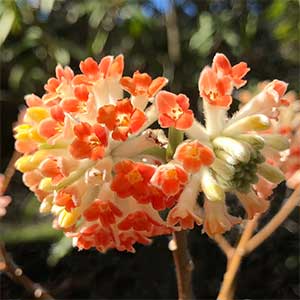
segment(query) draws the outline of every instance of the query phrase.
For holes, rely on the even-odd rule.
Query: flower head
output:
[[[26,97],[27,108],[21,122],[15,127],[16,149],[24,154],[16,163],[16,168],[22,172],[24,183],[34,192],[41,203],[40,212],[54,214],[53,227],[65,232],[79,249],[89,249],[93,247],[103,252],[113,248],[134,253],[134,243],[150,244],[152,236],[170,233],[175,230],[193,228],[194,224],[204,224],[204,230],[210,236],[227,231],[242,219],[229,215],[226,205],[226,192],[234,193],[244,207],[247,218],[252,218],[255,214],[264,212],[268,207],[267,196],[274,187],[286,177],[278,167],[278,157],[289,147],[287,138],[271,130],[279,120],[282,106],[288,104],[284,96],[287,86],[283,81],[275,80],[265,86],[263,90],[230,118],[226,115],[232,100],[233,89],[242,87],[247,82],[243,79],[249,69],[244,62],[233,66],[223,54],[216,54],[211,67],[205,67],[199,78],[199,92],[204,101],[205,126],[198,122],[189,108],[189,98],[182,94],[160,91],[168,81],[163,77],[153,79],[146,73],[135,72],[133,77],[123,77],[124,61],[122,54],[116,57],[106,56],[99,63],[90,57],[80,63],[81,74],[74,74],[70,68],[57,66],[56,77],[49,79],[45,86],[45,94],[41,97],[32,94]],[[169,144],[162,131],[146,129],[156,121],[164,128],[170,128]],[[199,192],[204,192],[205,199],[203,207],[197,202]],[[184,134],[189,138],[185,141],[172,137],[175,132],[181,138]],[[267,189],[261,189],[264,180],[270,183]],[[130,93],[130,98],[124,98],[124,90]]]
[[[23,178],[24,182],[41,202],[40,209],[41,213],[52,213],[54,217],[53,226],[65,232],[81,250],[94,247],[103,253],[112,247],[122,251],[134,251],[133,245],[137,242],[149,245],[151,236],[170,233],[174,229],[159,215],[158,211],[174,206],[181,190],[187,179],[186,172],[179,167],[177,171],[180,180],[177,189],[178,193],[165,194],[166,190],[165,185],[152,185],[151,178],[162,161],[155,156],[144,153],[153,148],[164,151],[161,139],[162,134],[156,130],[142,131],[157,120],[155,104],[146,109],[147,105],[141,106],[137,97],[142,96],[145,103],[155,101],[155,95],[168,81],[162,77],[152,80],[147,74],[135,73],[132,80],[122,76],[124,66],[123,55],[115,57],[106,56],[99,63],[90,57],[80,63],[81,74],[74,74],[70,68],[58,66],[56,70],[56,77],[49,79],[45,86],[45,94],[41,97],[32,94],[26,97],[27,108],[21,121],[15,128],[16,147],[23,155],[16,163],[16,168],[24,173]],[[132,93],[131,98],[124,98],[123,89]]]
[[[189,139],[179,144],[173,157],[174,161],[182,165],[185,170],[191,175],[189,181],[185,186],[175,206],[171,211],[168,219],[171,224],[178,223],[185,227],[192,228],[198,219],[192,216],[201,215],[204,223],[204,231],[211,236],[228,231],[234,225],[239,223],[241,219],[228,214],[225,200],[227,192],[235,193],[246,212],[246,218],[252,218],[257,213],[264,213],[270,205],[266,199],[277,184],[285,179],[283,172],[273,163],[274,157],[284,150],[288,148],[288,142],[286,138],[271,133],[270,128],[277,122],[280,111],[282,105],[286,105],[284,94],[288,85],[282,81],[275,80],[265,86],[261,93],[256,96],[230,118],[226,114],[231,103],[233,88],[239,88],[247,82],[242,78],[250,71],[245,63],[240,63],[232,67],[228,59],[222,54],[217,54],[214,59],[212,67],[205,67],[199,78],[199,92],[204,101],[204,107],[205,127],[194,119],[192,125],[184,130]],[[197,203],[198,192],[203,192],[205,197],[203,210]],[[263,185],[263,181],[269,183]]]

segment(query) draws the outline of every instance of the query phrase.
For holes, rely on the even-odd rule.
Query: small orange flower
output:
[[[180,206],[179,207],[178,205],[171,209],[171,210],[168,215],[167,222],[170,226],[179,225],[184,230],[188,229],[192,229],[194,228],[194,224],[201,225],[202,223],[202,219],[200,215],[194,211],[190,210],[188,207]]]
[[[144,211],[137,211],[127,215],[127,217],[118,224],[118,228],[121,230],[128,230],[132,228],[133,230],[138,231],[145,231],[150,232],[152,229],[154,225],[159,226],[161,225],[153,219]]]
[[[51,178],[53,183],[56,183],[60,181],[64,176],[60,165],[57,159],[53,157],[49,157],[42,161],[42,162],[39,167],[40,170],[43,176]]]
[[[76,137],[72,143],[69,148],[70,152],[74,158],[79,159],[90,158],[91,160],[95,160],[103,158],[106,145],[107,147],[108,139],[106,129],[101,125],[96,123],[92,127],[89,123],[83,122],[74,126],[74,132]]]
[[[163,128],[174,127],[177,129],[182,130],[187,129],[192,126],[194,120],[194,116],[192,110],[188,109],[189,107],[189,98],[183,94],[176,95],[172,93],[165,91],[161,91],[157,96],[156,101],[157,107],[159,114],[159,123]]]
[[[211,201],[206,199],[204,203],[205,216],[204,221],[203,227],[203,231],[207,233],[211,237],[217,234],[222,234],[227,231],[231,229],[233,225],[239,224],[241,221],[241,219],[233,216],[228,213],[226,208],[225,202],[221,201]]]
[[[54,202],[56,205],[65,207],[66,210],[70,212],[71,210],[77,206],[76,204],[75,197],[72,193],[62,190],[57,193],[57,194],[54,198]]]
[[[182,163],[185,170],[189,172],[193,172],[194,173],[200,170],[201,166],[207,166],[213,163],[214,159],[214,155],[212,151],[207,147],[202,144],[197,140],[195,140],[191,142],[185,142],[179,145],[176,150],[174,157],[174,158]]]
[[[122,217],[122,213],[120,209],[110,201],[97,199],[84,211],[83,216],[84,216],[86,220],[91,222],[99,219],[102,225],[102,226],[107,227],[111,225],[116,223],[116,217]]]
[[[44,86],[44,88],[49,95],[51,95],[51,97],[55,94],[57,89],[63,81],[69,82],[73,79],[74,75],[74,74],[73,70],[69,67],[68,66],[64,68],[60,65],[59,64],[56,68],[56,79],[55,77],[51,77]]]
[[[119,197],[124,198],[131,196],[138,200],[143,198],[147,195],[148,185],[151,178],[154,173],[155,169],[153,166],[148,165],[140,163],[136,163],[132,161],[128,160],[123,160],[115,165],[115,170],[116,174],[113,180],[111,185],[111,189],[117,193]]]
[[[125,98],[125,99],[117,101],[116,105],[106,105],[100,108],[98,112],[97,122],[105,124],[108,129],[113,131],[112,135],[112,139],[124,141],[128,138],[129,133],[130,134],[136,133],[143,125],[147,119],[143,111],[138,109],[134,108],[129,99]]]
[[[38,131],[39,135],[48,139],[54,136],[62,131],[63,124],[62,124],[54,119],[50,118],[46,118],[39,123],[38,127]]]
[[[77,247],[80,249],[88,249],[92,247],[96,247],[97,249],[98,250],[104,252],[108,249],[113,247],[114,245],[114,241],[112,231],[107,228],[102,227],[98,224],[94,224],[84,229],[78,235]]]
[[[152,78],[146,73],[141,73],[137,70],[133,75],[133,77],[123,77],[120,81],[122,87],[132,95],[135,96],[141,96],[145,95],[149,97],[149,98],[154,96],[156,94],[167,84],[168,80],[164,77],[157,77],[156,79],[152,80]]]
[[[162,190],[165,195],[169,196],[173,196],[177,194],[182,190],[183,186],[187,183],[188,179],[188,175],[185,170],[184,170],[180,167],[172,164],[168,164],[166,165],[162,165],[157,168],[151,180],[151,183]]]
[[[160,211],[166,209],[166,208],[170,208],[177,202],[180,192],[173,196],[171,196],[164,194],[162,190],[150,184],[148,187],[147,192],[143,197],[139,197],[139,203],[143,204],[144,203],[151,203],[153,208],[156,210]]]
[[[263,213],[269,208],[270,202],[264,198],[260,197],[253,191],[252,191],[247,194],[239,193],[236,194],[246,212],[247,216],[248,219],[252,219],[257,213]]]
[[[217,53],[214,58],[213,60],[212,69],[219,75],[223,76],[227,76],[232,80],[233,84],[236,88],[239,88],[243,86],[247,83],[247,81],[242,79],[250,70],[245,62],[241,62],[237,64],[232,67],[230,62],[227,57],[223,54]]]
[[[94,60],[90,57],[86,59],[80,63],[80,70],[84,74],[76,75],[72,81],[74,85],[78,85],[83,84],[91,85],[98,80],[103,79],[110,77],[118,77],[122,75],[124,67],[124,60],[123,55],[120,55],[115,58],[112,56],[107,56],[102,59],[99,64]]]
[[[201,97],[211,105],[216,106],[224,107],[225,108],[229,107],[232,102],[231,91],[232,93],[232,86],[231,81],[228,77],[224,76],[219,79],[217,75],[210,67],[205,67],[201,73],[199,79],[198,85]]]

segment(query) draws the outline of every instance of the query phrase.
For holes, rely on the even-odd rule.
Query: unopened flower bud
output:
[[[254,134],[241,134],[236,137],[237,139],[248,143],[256,149],[259,150],[263,148],[265,143],[263,138],[261,136]]]
[[[237,159],[242,162],[248,162],[250,159],[251,153],[247,147],[241,142],[234,140],[236,139],[221,136],[216,138],[213,141],[213,145],[218,148],[222,149],[233,157]]]
[[[50,177],[46,177],[41,180],[39,185],[39,189],[46,192],[50,192],[53,191],[52,179]]]
[[[27,108],[26,112],[26,116],[27,116],[32,120],[36,122],[40,122],[41,121],[49,116],[49,112],[44,108],[40,107],[29,107],[31,108]]]
[[[235,170],[233,166],[226,163],[225,161],[218,158],[216,158],[211,166],[212,169],[223,178],[227,180],[230,180],[233,176],[235,172]]]
[[[53,197],[46,197],[42,202],[39,209],[40,213],[50,213],[52,208],[52,203]]]
[[[65,210],[64,210],[59,214],[58,221],[59,226],[63,228],[67,228],[73,225],[74,225],[78,218],[79,214],[78,210],[74,209],[72,212],[68,212]]]
[[[230,165],[234,165],[233,166],[238,164],[240,162],[235,158],[231,156],[231,155],[226,152],[222,150],[216,149],[215,152],[217,157],[221,159],[222,160],[223,160]]]
[[[275,149],[281,151],[283,151],[289,148],[289,142],[287,137],[279,134],[272,134],[268,135],[262,135],[263,139],[264,138],[266,145],[270,146]]]
[[[258,169],[258,173],[270,182],[278,184],[284,180],[285,180],[285,176],[284,175],[280,169],[273,166],[267,163],[261,163],[263,164],[259,164],[257,168]]]
[[[218,184],[208,169],[204,169],[203,172],[201,180],[201,185],[202,189],[206,196],[210,201],[224,201],[225,197],[225,193],[221,186]]]
[[[269,128],[271,124],[269,118],[266,116],[262,114],[256,114],[258,115],[254,115],[248,116],[235,122],[224,129],[223,134],[226,135],[233,135],[241,133],[246,131],[250,131],[254,130],[256,131],[265,130]]]

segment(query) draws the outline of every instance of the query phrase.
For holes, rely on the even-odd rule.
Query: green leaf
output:
[[[95,37],[91,47],[92,49],[93,54],[97,55],[97,54],[101,53],[106,43],[108,37],[108,33],[104,31],[98,31]]]
[[[12,27],[13,23],[15,19],[15,14],[13,10],[9,9],[6,9],[2,14],[0,20],[0,46],[1,46],[7,37]]]
[[[54,56],[57,62],[63,65],[68,65],[70,61],[70,55],[67,49],[59,47],[57,47],[54,52]]]
[[[10,224],[1,224],[1,238],[4,242],[9,243],[16,243],[27,242],[38,241],[43,240],[56,239],[62,236],[62,232],[56,230],[52,228],[52,224],[49,220],[39,223],[32,225],[27,225],[17,224],[17,227]]]
[[[13,89],[18,89],[20,85],[21,80],[24,74],[24,67],[21,65],[15,65],[11,70],[10,74],[9,75],[9,80],[8,78],[9,86]]]
[[[207,55],[211,49],[214,43],[214,38],[215,28],[214,23],[212,17],[209,13],[205,12],[200,15],[199,20],[199,28],[197,32],[191,37],[190,42],[190,48],[194,50],[196,50],[202,55]]]

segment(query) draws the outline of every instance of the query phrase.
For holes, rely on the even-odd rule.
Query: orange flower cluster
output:
[[[242,86],[247,82],[243,78],[249,70],[245,63],[240,63],[232,67],[228,59],[222,54],[216,54],[212,67],[205,67],[199,77],[199,92],[204,101],[205,127],[198,122],[189,106],[189,98],[182,94],[177,95],[161,90],[169,81],[163,77],[152,79],[148,74],[137,71],[131,77],[123,76],[124,62],[122,54],[116,57],[106,56],[99,63],[90,57],[80,63],[81,73],[76,75],[69,67],[56,66],[56,77],[50,78],[45,85],[45,93],[41,98],[33,94],[25,97],[27,108],[22,121],[15,127],[16,149],[24,155],[16,162],[16,168],[22,172],[24,182],[41,202],[40,212],[54,214],[53,226],[64,231],[79,249],[88,249],[92,247],[104,252],[112,248],[134,252],[134,243],[150,244],[152,236],[165,234],[203,224],[205,232],[212,236],[230,229],[232,225],[239,223],[241,219],[228,215],[224,197],[227,191],[235,193],[246,211],[249,219],[268,208],[267,201],[258,195],[255,185],[260,177],[276,184],[284,179],[276,167],[265,163],[264,147],[272,148],[273,153],[283,141],[274,141],[274,136],[262,137],[259,131],[266,132],[283,101],[282,97],[286,89],[286,83],[275,80],[230,120],[225,113],[232,101],[232,90]],[[180,132],[187,134],[188,140],[178,140],[178,145],[171,145],[172,134]],[[171,128],[168,139],[160,129],[149,129],[156,120],[162,128]],[[203,208],[196,201],[200,191],[206,195]],[[130,93],[126,98],[123,92]]]

